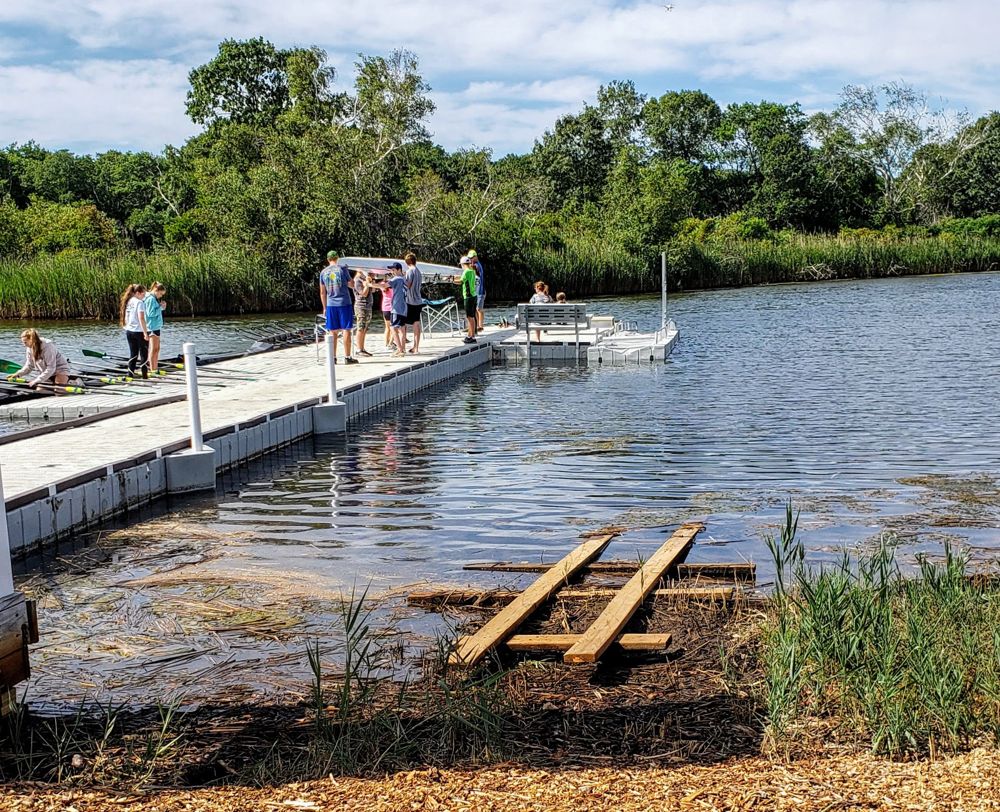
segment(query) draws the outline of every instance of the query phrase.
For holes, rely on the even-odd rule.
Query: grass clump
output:
[[[137,251],[68,251],[20,258],[0,258],[0,318],[59,319],[87,318],[117,320],[119,295],[131,283],[150,284],[157,280],[166,284],[172,315],[208,315],[276,311],[293,304],[299,291],[284,291],[255,252],[226,249],[148,253]]]
[[[907,577],[900,571],[890,539],[883,537],[874,549],[854,557],[846,554],[836,566],[808,567],[803,561],[801,541],[796,540],[790,507],[781,539],[768,541],[780,576],[763,635],[764,700],[768,713],[766,749],[785,753],[824,740],[866,746],[876,753],[899,757],[960,751],[986,738],[1000,741],[1000,590],[988,579],[969,577],[967,557],[946,546],[943,562],[920,559],[916,577]]]

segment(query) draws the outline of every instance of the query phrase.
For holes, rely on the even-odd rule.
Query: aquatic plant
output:
[[[142,252],[93,252],[69,251],[26,258],[0,258],[0,318],[117,318],[117,300],[122,290],[132,282],[150,283],[156,279],[167,286],[171,313],[178,315],[201,315],[275,311],[293,304],[296,292],[283,290],[254,252],[215,249],[202,251]]]
[[[837,565],[815,568],[798,563],[788,572],[788,559],[802,561],[801,541],[792,538],[791,545],[800,551],[790,555],[781,544],[771,546],[776,568],[784,573],[784,585],[775,596],[762,637],[763,699],[768,714],[767,749],[786,752],[798,745],[829,737],[866,745],[874,752],[895,756],[960,750],[982,736],[1000,735],[1000,634],[1000,590],[987,579],[969,577],[966,557],[946,546],[942,562],[921,558],[915,578],[901,573],[891,539],[884,537],[875,548],[856,557],[845,554]]]

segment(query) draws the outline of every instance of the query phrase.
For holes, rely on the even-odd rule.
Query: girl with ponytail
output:
[[[129,350],[129,358],[128,365],[129,373],[134,376],[137,368],[141,368],[143,379],[148,377],[147,361],[148,331],[145,322],[143,303],[146,293],[146,288],[139,284],[130,284],[120,297],[120,324],[124,328]]]

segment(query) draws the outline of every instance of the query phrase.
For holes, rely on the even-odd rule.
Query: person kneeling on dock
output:
[[[68,384],[70,369],[67,359],[50,340],[41,338],[37,330],[30,328],[21,332],[20,339],[26,350],[26,358],[24,366],[16,372],[8,376],[8,380],[23,378],[30,373],[35,376],[27,385],[34,389],[45,383],[54,383],[61,386]]]
[[[327,253],[328,267],[321,272],[319,282],[319,293],[324,310],[326,331],[334,335],[334,358],[336,354],[336,344],[339,333],[343,336],[345,364],[357,364],[358,360],[352,357],[352,331],[354,327],[354,310],[351,299],[350,290],[352,281],[348,267],[338,265],[339,253],[333,250]]]

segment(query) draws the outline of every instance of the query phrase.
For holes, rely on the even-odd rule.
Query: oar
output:
[[[138,385],[152,385],[157,384],[178,385],[182,382],[174,373],[164,370],[159,370],[155,372],[148,371],[149,378],[142,378],[138,372],[134,376],[130,376],[128,382]],[[73,365],[106,371],[106,367],[74,360]],[[200,381],[199,385],[210,387],[224,387],[225,383],[208,381]],[[124,370],[127,366],[122,362],[111,362],[120,370]]]
[[[110,361],[116,366],[120,368],[124,366],[130,359],[121,356],[117,356],[93,350],[83,349],[82,352],[85,356],[102,359]],[[212,369],[198,364],[199,374],[210,374],[224,376],[231,376],[238,373],[235,371],[216,369]],[[175,361],[164,361],[160,360],[160,366],[172,369],[183,370],[184,365]],[[154,374],[161,378],[171,373],[166,370],[158,370],[155,374],[150,370],[149,374]]]
[[[14,391],[47,392],[71,394],[84,394],[87,390],[83,387],[64,385],[50,384],[46,382],[39,383],[35,386],[29,386],[29,380],[22,378],[15,378],[11,380],[4,378],[1,385],[6,389]]]

